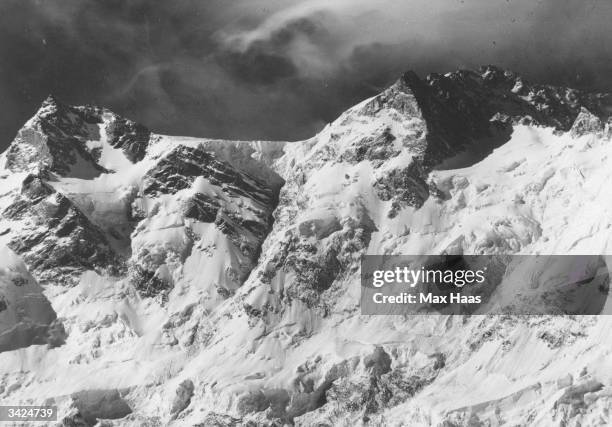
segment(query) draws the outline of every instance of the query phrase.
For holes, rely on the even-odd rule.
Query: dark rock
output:
[[[94,424],[89,423],[84,419],[82,415],[76,408],[72,408],[68,414],[64,416],[60,422],[60,426],[65,427],[92,427]]]
[[[217,159],[215,155],[202,149],[183,146],[178,146],[156,164],[146,175],[144,181],[143,194],[153,196],[160,194],[174,194],[182,189],[189,188],[197,177],[207,178],[212,184],[221,187],[223,191],[229,195],[247,197],[257,201],[265,206],[274,202],[274,190],[265,183],[237,170],[228,163]]]
[[[79,162],[89,165],[88,176],[77,176],[91,178],[106,171],[97,164],[94,157],[85,145],[85,141],[95,139],[99,137],[97,126],[88,126],[97,123],[101,119],[82,114],[78,109],[60,103],[51,96],[45,100],[36,116],[19,131],[15,139],[7,151],[7,168],[12,171],[27,171],[32,166],[38,166],[63,176],[71,176],[73,167]]]
[[[115,120],[110,123],[108,131],[110,135],[109,143],[114,147],[122,149],[128,159],[133,163],[135,163],[143,159],[149,144],[151,132],[146,127],[121,117],[115,116]]]
[[[210,198],[201,193],[197,193],[185,203],[184,212],[184,216],[187,218],[191,218],[201,222],[210,223],[214,222],[220,207],[219,203],[213,199]]]
[[[50,95],[42,104],[36,115],[18,132],[17,136],[7,151],[7,168],[12,171],[23,171],[35,166],[65,176],[72,176],[89,179],[108,171],[98,164],[99,149],[89,149],[86,141],[99,140],[101,136],[99,127],[104,121],[103,116],[110,118],[109,133],[109,144],[116,148],[121,148],[128,159],[135,163],[144,157],[150,138],[150,131],[142,126],[118,116],[107,110],[90,106],[75,107],[64,104]],[[84,163],[89,168],[82,168]]]
[[[322,407],[327,403],[326,393],[331,389],[335,381],[341,378],[348,377],[354,370],[358,362],[358,357],[335,365],[330,369],[322,382],[316,388],[313,383],[299,391],[290,392],[284,389],[262,390],[250,393],[241,397],[243,411],[249,410],[240,414],[244,414],[266,411],[266,417],[281,425],[293,425],[295,418]],[[303,373],[304,366],[297,369]]]
[[[348,377],[355,369],[359,361],[359,357],[355,357],[351,359],[345,360],[332,366],[325,376],[325,379],[330,382],[333,382],[341,378]]]
[[[243,424],[240,419],[224,414],[212,413],[208,413],[202,422],[194,425],[194,427],[231,427],[246,426],[246,424]]]
[[[58,318],[49,325],[47,332],[47,344],[49,348],[55,348],[65,344],[66,339],[68,335],[62,322]]]
[[[72,394],[73,404],[78,410],[84,421],[90,425],[94,425],[98,419],[120,419],[133,412],[118,390],[114,389],[107,390],[88,390],[82,391]]]
[[[327,237],[333,233],[341,230],[342,226],[337,218],[333,218],[330,222],[323,219],[316,219],[308,220],[303,222],[298,225],[298,230],[300,235],[306,237],[313,237],[318,240],[320,240]]]
[[[376,376],[380,376],[387,373],[391,371],[391,364],[392,360],[390,356],[381,346],[377,346],[372,354],[368,356],[364,359],[364,364],[366,368],[370,371],[371,375]]]
[[[238,286],[244,282],[258,259],[261,249],[261,245],[271,229],[273,220],[272,214],[278,201],[278,187],[276,183],[263,182],[238,169],[201,148],[179,146],[166,155],[145,175],[142,193],[144,197],[156,197],[162,194],[173,194],[190,187],[197,178],[205,179],[221,193],[217,198],[197,192],[184,202],[183,217],[206,223],[214,223],[217,229],[227,236],[232,245],[246,258],[237,268],[228,271],[229,279]],[[136,272],[138,288],[160,291],[166,286],[158,280],[151,285],[150,280],[154,280],[154,273],[150,265]],[[133,204],[132,216],[141,219],[147,215],[136,200]],[[194,243],[199,237],[187,228],[186,233]],[[241,199],[237,206],[224,202],[225,198],[233,200]]]
[[[416,163],[412,163],[404,169],[395,169],[385,175],[377,180],[374,185],[377,194],[381,200],[386,201],[392,200],[392,207],[388,217],[392,218],[395,217],[400,209],[407,207],[413,207],[417,209],[422,206],[429,196],[429,186],[424,180],[425,173]]]
[[[340,230],[332,232],[321,239],[314,241],[309,235],[301,235],[299,231],[291,230],[286,233],[280,249],[268,263],[265,269],[260,275],[261,281],[269,282],[279,270],[293,273],[295,279],[286,285],[284,297],[290,299],[299,299],[311,307],[319,306],[321,294],[329,289],[340,274],[345,274],[358,268],[355,262],[355,254],[363,252],[369,243],[371,235],[376,229],[371,219],[364,213],[360,219],[350,219]],[[331,221],[331,228],[325,231],[336,230],[335,222]]]
[[[19,219],[26,218],[34,226],[22,228],[15,233],[7,245],[23,258],[37,280],[42,283],[50,281],[71,284],[75,283],[84,270],[115,271],[120,263],[102,230],[88,219],[73,202],[63,195],[54,191],[51,187],[38,177],[30,175],[24,180],[21,193],[3,212],[3,216],[8,219]]]
[[[419,117],[421,113],[418,101],[410,87],[411,83],[420,82],[420,81],[414,72],[407,72],[401,79],[388,89],[376,96],[362,107],[361,113],[367,115],[373,115],[384,109],[394,109],[406,116],[413,117]]]
[[[388,127],[380,135],[373,137],[367,137],[360,140],[354,144],[354,146],[342,154],[341,160],[353,163],[360,162],[364,160],[376,161],[377,160],[386,160],[396,156],[401,152],[395,148],[393,143],[396,139],[396,138]]]
[[[239,397],[237,404],[237,409],[240,415],[244,415],[252,413],[261,412],[265,410],[270,406],[270,402],[266,395],[260,390],[256,390],[258,391],[249,392]]]
[[[11,278],[11,283],[16,286],[20,287],[28,284],[29,282],[28,278],[20,276],[16,276],[16,277]]]
[[[326,378],[316,389],[311,392],[295,393],[291,396],[291,400],[284,415],[283,420],[290,423],[293,423],[294,418],[298,417],[304,414],[315,410],[327,404],[326,393],[333,385],[333,380]]]
[[[442,353],[434,353],[431,357],[435,360],[433,368],[434,370],[438,370],[443,369],[446,365],[446,355]]]
[[[282,389],[273,389],[271,390],[265,390],[264,392],[266,397],[269,402],[269,408],[266,414],[268,419],[277,420],[286,420],[287,416],[287,407],[290,403],[291,399],[290,393],[286,390]]]
[[[171,290],[172,284],[158,277],[155,272],[147,270],[137,264],[131,264],[128,270],[128,275],[130,283],[131,283],[142,297],[153,297],[162,294],[167,293]]]
[[[602,133],[604,129],[604,126],[600,118],[589,112],[586,108],[582,108],[573,125],[570,131],[572,137],[576,138],[582,136],[586,134],[595,134]]]
[[[594,393],[601,390],[604,387],[602,383],[596,380],[592,379],[587,381],[567,387],[555,403],[555,407],[561,404],[567,404],[575,406],[585,406],[584,398],[586,393]]]
[[[410,206],[418,209],[429,196],[424,180],[432,168],[444,164],[448,167],[466,167],[483,159],[494,149],[509,140],[513,124],[524,123],[553,127],[560,131],[567,132],[574,126],[572,134],[577,135],[586,132],[599,132],[603,130],[602,121],[612,107],[612,95],[592,94],[570,89],[531,84],[517,74],[492,66],[484,66],[479,71],[461,70],[444,75],[432,74],[422,81],[414,72],[407,72],[393,85],[364,105],[360,113],[366,115],[373,115],[384,109],[393,110],[407,117],[423,119],[425,124],[413,141],[402,142],[409,144],[415,156],[411,165],[404,169],[397,169],[379,179],[375,186],[382,200],[394,200],[389,216],[394,218],[400,209]],[[387,132],[377,138],[367,138],[354,149],[347,152],[342,159],[352,161],[371,160],[376,167],[376,161],[392,158],[398,154],[392,149],[393,135]],[[470,156],[459,156],[467,152]]]
[[[180,383],[176,391],[176,395],[173,401],[170,413],[176,416],[190,405],[194,392],[194,385],[192,381],[187,379]]]

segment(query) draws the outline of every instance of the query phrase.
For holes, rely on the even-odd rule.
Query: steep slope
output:
[[[3,264],[0,270],[0,352],[13,350],[35,344],[47,344],[51,347],[63,344],[63,326],[56,322],[56,314],[39,286],[27,271],[26,267],[16,255],[5,248],[1,248],[0,255]]]
[[[272,212],[277,202],[278,185],[241,172],[212,153],[205,151],[202,146],[189,146],[179,145],[164,156],[144,175],[138,195],[132,204],[132,217],[140,220],[132,236],[131,280],[144,296],[153,296],[164,288],[172,289],[175,282],[180,280],[183,287],[207,287],[208,297],[215,301],[222,300],[232,294],[242,285],[258,258],[261,245],[268,233],[272,223]]]
[[[611,423],[607,409],[612,402],[610,326],[606,316],[361,316],[359,308],[359,261],[363,254],[507,253],[612,254],[608,246],[612,199],[605,185],[611,178],[611,96],[531,84],[515,74],[489,66],[479,71],[462,71],[420,79],[409,72],[384,92],[349,109],[314,138],[296,143],[219,141],[154,135],[133,124],[109,128],[108,123],[130,123],[107,111],[89,107],[49,107],[49,100],[25,128],[33,128],[49,114],[63,127],[61,137],[42,127],[34,140],[22,131],[4,156],[1,240],[20,255],[48,297],[67,334],[64,345],[51,349],[36,345],[0,354],[0,399],[20,403],[50,400],[58,404],[66,423],[94,424],[96,418],[113,419],[112,425],[351,425],[465,426],[482,425],[593,425]],[[496,289],[502,302],[525,289]],[[33,156],[29,140],[46,147]],[[530,291],[530,299],[546,291],[546,286]],[[84,111],[100,119],[75,119]],[[612,309],[607,299],[603,311]]]
[[[24,171],[31,171],[35,168],[42,168],[63,176],[91,178],[114,166],[111,151],[121,150],[124,156],[133,162],[143,159],[150,135],[149,131],[142,126],[118,116],[107,110],[89,106],[81,107],[74,107],[63,104],[50,95],[43,103],[35,116],[19,131],[15,140],[6,153],[6,168],[13,172]]]
[[[284,369],[278,374],[272,367],[261,380],[252,380],[243,399],[263,402],[246,409],[247,414],[269,406],[268,415],[291,418],[318,407],[321,390],[302,384],[303,370],[330,395],[337,394],[336,400],[322,409],[323,416],[304,415],[303,424],[338,424],[351,411],[355,420],[370,418],[432,384],[437,376],[438,354],[462,358],[480,346],[478,334],[497,329],[497,320],[468,320],[455,324],[447,319],[415,318],[403,327],[396,319],[371,319],[358,316],[359,259],[362,254],[491,253],[609,253],[606,217],[612,203],[604,188],[608,179],[609,126],[597,125],[590,132],[576,132],[591,115],[579,104],[565,107],[574,114],[575,124],[554,122],[558,127],[537,126],[525,118],[535,110],[530,104],[514,112],[502,102],[487,116],[487,97],[478,106],[482,113],[448,108],[437,122],[432,113],[442,109],[427,107],[443,102],[432,89],[438,83],[419,82],[410,74],[382,94],[352,108],[311,141],[288,146],[277,166],[287,181],[282,190],[274,228],[259,267],[241,290],[250,324],[263,326],[256,357],[266,360],[283,347],[285,360],[303,360],[297,355],[310,351],[309,367],[300,366],[296,374]],[[386,344],[397,358],[396,370],[383,380],[368,372],[368,354],[376,344]],[[550,317],[539,322],[539,339],[564,340],[565,329],[587,327],[582,318],[571,322]],[[261,394],[275,396],[274,387],[288,381],[284,375],[293,375],[282,412],[274,408],[274,400],[254,399]],[[359,380],[346,379],[330,384],[338,365],[353,364]],[[415,328],[428,336],[440,327],[439,335],[407,345],[402,343]],[[442,405],[429,420],[414,421],[414,426],[442,422],[442,413],[454,407]],[[409,365],[409,354],[423,354],[423,374]],[[489,68],[478,78],[475,73],[457,73],[482,84],[485,95]],[[509,330],[524,328],[531,320],[507,319]],[[503,114],[507,116],[505,127],[489,126]],[[447,169],[461,157],[466,169]],[[484,140],[492,153],[477,152]],[[473,349],[460,355],[453,347]],[[439,342],[448,334],[450,346]],[[449,74],[445,79],[455,81],[457,74]],[[540,349],[537,338],[529,344]],[[458,407],[470,405],[456,401],[452,402]],[[585,97],[598,101],[607,97]],[[462,96],[474,96],[474,89]],[[506,289],[511,295],[520,289]],[[482,387],[483,396],[491,384]],[[601,103],[599,112],[609,108]],[[601,345],[601,355],[609,351]]]

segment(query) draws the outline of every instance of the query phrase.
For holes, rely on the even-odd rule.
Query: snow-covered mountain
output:
[[[10,404],[58,404],[63,426],[114,425],[120,426],[355,425],[457,426],[534,425],[610,425],[612,398],[612,317],[601,316],[361,316],[359,262],[363,254],[612,254],[612,191],[612,96],[528,83],[516,74],[488,65],[477,72],[464,70],[422,79],[409,72],[382,93],[349,109],[312,139],[296,142],[228,141],[158,135],[103,108],[66,106],[50,96],[20,131],[0,160],[0,246],[0,401]],[[606,313],[612,310],[606,288],[601,291]],[[496,288],[500,298],[523,290]],[[547,288],[531,291],[530,299]]]

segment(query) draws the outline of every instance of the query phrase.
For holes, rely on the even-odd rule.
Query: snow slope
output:
[[[48,346],[36,339],[0,353],[0,400],[14,403],[56,402],[66,425],[93,425],[99,417],[108,425],[391,425],[406,426],[551,425],[609,425],[612,388],[609,316],[360,316],[359,259],[364,254],[612,254],[609,247],[612,197],[607,190],[612,168],[610,96],[530,84],[515,74],[488,66],[478,72],[460,71],[422,80],[410,72],[384,92],[349,109],[312,139],[293,143],[208,140],[156,135],[101,108],[66,106],[48,99],[3,156],[0,238],[14,264],[40,282],[58,320],[48,336],[61,338]],[[547,290],[544,285],[535,290],[499,287],[495,301],[512,301],[517,294],[533,299]],[[0,334],[20,323],[11,312],[0,319]],[[611,303],[603,293],[604,311],[609,312]],[[25,298],[8,293],[9,301]],[[28,147],[42,145],[36,154]]]

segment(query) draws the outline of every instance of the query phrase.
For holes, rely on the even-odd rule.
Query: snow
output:
[[[63,406],[72,392],[97,389],[126,389],[127,399],[139,417],[158,417],[162,425],[198,424],[209,410],[236,415],[237,397],[248,391],[285,389],[294,392],[297,369],[309,364],[316,386],[334,364],[356,357],[358,361],[350,381],[368,380],[363,360],[379,344],[393,357],[393,369],[421,375],[428,370],[433,354],[445,354],[445,366],[411,398],[372,417],[383,425],[437,425],[451,417],[467,426],[472,413],[489,421],[498,416],[520,425],[551,425],[554,416],[594,426],[612,401],[611,318],[602,317],[529,316],[360,316],[358,270],[345,273],[323,294],[328,312],[295,299],[288,301],[283,292],[296,280],[294,272],[279,270],[265,285],[259,277],[292,231],[316,244],[327,244],[328,234],[344,230],[350,220],[369,218],[375,226],[366,250],[368,254],[481,253],[554,254],[612,254],[609,231],[612,224],[612,195],[607,184],[612,181],[612,145],[604,136],[589,134],[576,138],[549,128],[515,125],[510,140],[479,161],[457,168],[450,162],[430,172],[426,181],[446,197],[430,196],[420,208],[405,207],[390,219],[391,202],[382,202],[372,187],[376,180],[413,162],[421,146],[403,149],[402,140],[414,140],[423,124],[422,118],[402,119],[397,111],[384,109],[371,115],[362,113],[371,98],[352,108],[312,139],[295,142],[230,141],[155,135],[144,159],[134,164],[108,143],[107,122],[99,124],[100,139],[85,142],[89,149],[100,148],[99,164],[110,172],[56,178],[48,183],[71,199],[91,221],[109,234],[114,229],[121,237],[111,243],[125,258],[163,259],[156,272],[173,284],[166,303],[140,296],[125,277],[109,277],[89,270],[74,288],[50,284],[43,289],[34,282],[20,258],[5,248],[0,249],[0,289],[11,300],[24,299],[27,313],[42,313],[43,293],[67,330],[66,344],[53,349],[40,344],[0,353],[0,399],[16,404],[53,398]],[[146,172],[178,145],[205,148],[246,174],[283,187],[274,226],[247,281],[239,287],[233,274],[248,263],[243,254],[212,224],[184,218],[181,204],[196,193],[215,197],[223,206],[239,211],[244,219],[253,219],[254,200],[229,196],[207,179],[197,178],[190,187],[172,194],[141,198],[138,202],[148,216],[133,228],[127,219]],[[340,158],[362,141],[387,129],[396,136],[392,146],[401,153],[378,163],[368,160],[344,161]],[[191,404],[177,420],[171,420],[169,410],[178,385],[187,378],[197,386]],[[1,172],[0,208],[4,210],[16,195],[27,172]],[[558,402],[573,384],[583,387],[588,409],[579,414],[566,415]],[[333,422],[356,423],[361,421],[332,414],[331,404],[296,419],[299,425],[313,425],[318,416]],[[14,311],[0,312],[0,340],[19,321]],[[518,291],[529,297],[530,289],[501,287],[495,301],[511,301]],[[30,278],[27,287],[14,292],[9,279],[17,274]],[[265,321],[245,314],[245,306],[267,311]],[[0,230],[23,226],[19,221],[1,221]],[[123,420],[123,425],[144,425],[143,419]],[[187,228],[198,237],[193,244],[186,236]],[[0,244],[7,244],[10,234],[0,236]]]
[[[107,112],[103,117],[103,121],[98,126],[99,140],[95,141],[87,141],[86,145],[89,150],[100,149],[100,156],[97,162],[98,164],[106,169],[111,171],[122,170],[130,168],[133,165],[125,155],[122,149],[113,147],[108,141],[108,128],[113,117]]]
[[[0,351],[13,350],[23,345],[28,345],[32,343],[41,344],[46,343],[35,338],[38,336],[45,336],[38,331],[55,320],[56,315],[49,302],[45,297],[41,288],[28,272],[26,267],[19,257],[6,247],[0,247],[0,259],[2,263],[0,267]]]

